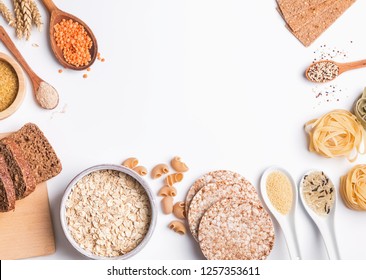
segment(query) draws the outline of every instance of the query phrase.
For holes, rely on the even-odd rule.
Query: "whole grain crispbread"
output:
[[[262,260],[267,258],[273,248],[275,236],[272,222],[268,214],[258,202],[250,201],[242,197],[234,197],[220,200],[210,207],[201,219],[198,238],[201,250],[205,257],[210,260]]]
[[[279,10],[284,19],[287,21],[287,19],[302,12],[303,11],[309,9],[314,8],[328,0],[306,0],[308,1],[300,0],[277,0]]]
[[[15,207],[15,203],[16,199],[15,190],[13,183],[6,164],[4,156],[0,152],[0,212],[7,212],[13,210]]]
[[[306,47],[310,45],[326,30],[351,6],[356,0],[344,0],[340,1],[337,1],[324,13],[314,18],[309,22],[296,31],[293,30],[287,26],[297,39]]]
[[[320,16],[325,13],[327,13],[330,9],[338,0],[326,0],[318,5],[301,11],[301,12],[290,17],[286,20],[287,24],[291,29],[291,30],[296,31],[300,29],[315,18]]]
[[[0,152],[4,157],[5,161],[15,189],[16,199],[21,199],[27,196],[34,191],[36,186],[36,182],[28,162],[24,156],[21,149],[10,136],[0,140]]]
[[[200,221],[205,212],[215,203],[221,199],[236,196],[240,196],[244,198],[248,201],[252,201],[259,202],[259,198],[254,186],[243,177],[241,175],[231,172],[224,171],[228,175],[226,180],[218,181],[211,182],[201,188],[196,194],[193,198],[190,204],[187,218],[190,230],[194,238],[197,240],[198,236],[198,229]]]
[[[225,170],[219,170],[215,171],[209,172],[204,175],[195,181],[194,183],[189,190],[186,196],[185,204],[186,216],[188,216],[188,212],[189,210],[190,204],[193,198],[200,189],[205,186],[212,183],[216,183],[220,184],[222,183],[231,184],[240,183],[244,183],[247,181],[244,177],[237,173],[231,171]]]
[[[47,139],[42,132],[35,124],[29,123],[24,125],[21,129],[14,133],[10,136],[16,143],[20,147],[25,158],[28,162],[33,174],[37,184],[44,182],[50,179],[60,173],[62,169],[61,163],[54,150]]]

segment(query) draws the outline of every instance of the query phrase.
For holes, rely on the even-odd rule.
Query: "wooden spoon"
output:
[[[83,70],[91,66],[94,62],[97,56],[98,50],[97,41],[91,29],[80,19],[57,8],[55,4],[50,0],[42,0],[44,5],[48,10],[50,14],[50,21],[49,25],[50,25],[49,31],[50,43],[54,54],[59,62],[63,67],[75,70]],[[78,67],[67,62],[64,57],[61,48],[57,46],[57,44],[54,35],[54,26],[62,21],[63,19],[67,20],[71,19],[72,21],[77,22],[83,26],[91,39],[93,43],[90,51],[91,58],[90,62],[86,65]]]
[[[19,63],[27,73],[31,81],[33,87],[35,98],[37,102],[42,108],[47,109],[53,109],[57,106],[59,101],[59,97],[57,91],[51,86],[34,73],[17,48],[3,27],[0,24],[0,39],[5,45],[11,53],[12,53]]]
[[[321,83],[328,82],[333,80],[341,74],[347,71],[356,69],[366,67],[366,60],[362,60],[353,62],[344,63],[340,63],[329,60],[322,60],[312,63],[306,70],[305,75],[308,80],[312,82],[316,82]],[[322,70],[318,71],[315,69],[320,69],[318,68],[322,68]]]

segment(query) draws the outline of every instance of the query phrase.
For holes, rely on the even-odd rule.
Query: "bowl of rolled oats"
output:
[[[92,259],[126,259],[135,255],[147,244],[154,230],[156,222],[156,208],[153,196],[147,183],[134,171],[119,165],[97,165],[83,171],[72,180],[67,187],[61,202],[60,214],[62,227],[66,237],[75,249],[85,256]]]

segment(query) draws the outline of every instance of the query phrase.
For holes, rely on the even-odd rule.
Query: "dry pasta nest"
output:
[[[342,197],[347,207],[354,210],[360,210],[366,211],[366,164],[357,165],[352,168],[346,175],[341,178],[341,182],[340,191]]]
[[[309,149],[311,152],[315,152],[323,156],[330,158],[341,156],[347,157],[349,161],[353,162],[357,157],[358,153],[364,154],[366,149],[365,137],[364,136],[365,132],[361,124],[353,114],[345,110],[334,110],[322,116],[321,118],[309,121],[305,124],[305,128],[309,135]]]

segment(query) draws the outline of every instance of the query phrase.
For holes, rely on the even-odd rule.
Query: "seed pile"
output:
[[[91,39],[84,27],[80,24],[70,19],[69,20],[63,19],[62,21],[54,26],[54,36],[58,47],[61,48],[63,55],[65,59],[68,63],[77,67],[81,67],[87,65],[91,61],[91,57],[90,50],[93,44]]]
[[[328,82],[336,78],[339,74],[339,67],[334,63],[330,61],[319,61],[319,62],[312,64],[309,68],[307,72],[307,75],[308,79],[314,82],[319,82],[323,83],[324,82]]]
[[[287,215],[290,211],[292,207],[293,201],[293,192],[291,183],[288,177],[283,173],[279,171],[274,171],[269,174],[266,181],[266,190],[269,198],[272,204],[278,212],[283,215]]]
[[[131,251],[137,247],[144,238],[148,231],[151,219],[151,206],[147,195],[144,189],[135,179],[128,175],[121,172],[109,170],[99,170],[91,173],[82,178],[73,188],[66,203],[66,215],[67,225],[70,233],[76,242],[84,249],[98,256],[108,257],[121,256]]]
[[[335,199],[335,195],[334,186],[329,177],[325,175],[323,171],[315,171],[304,176],[302,185],[303,189],[303,195],[307,204],[313,211],[319,215],[328,215],[333,207]]]
[[[17,75],[15,71],[12,66],[8,63],[2,60],[0,60],[0,78],[1,76],[0,83],[0,112],[1,112],[8,108],[14,101],[16,97],[18,91],[19,83]]]

